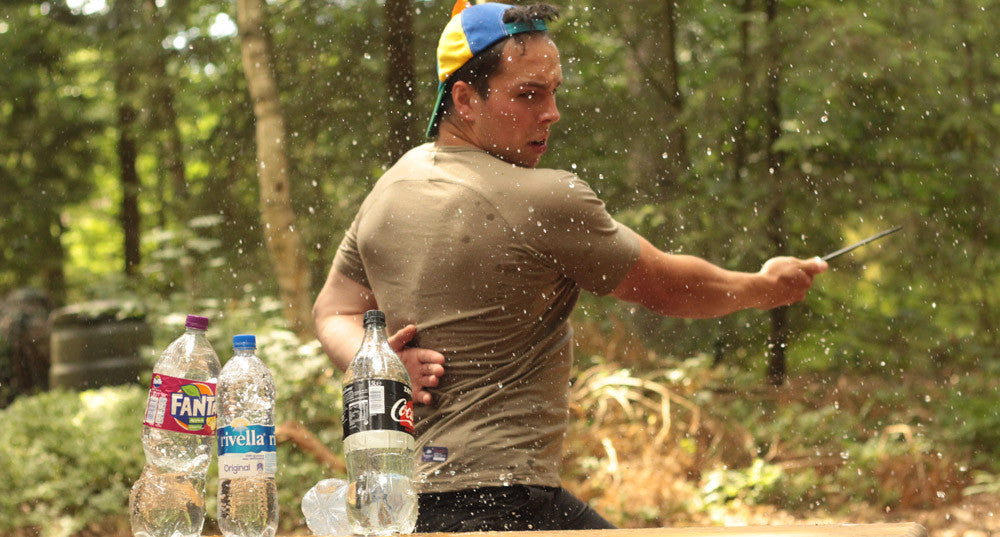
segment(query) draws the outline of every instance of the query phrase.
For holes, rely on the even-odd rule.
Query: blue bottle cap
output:
[[[256,346],[255,335],[245,334],[233,336],[233,348],[236,350],[255,350]]]

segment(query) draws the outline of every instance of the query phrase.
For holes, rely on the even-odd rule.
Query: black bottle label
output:
[[[384,379],[364,379],[344,386],[343,393],[344,406],[342,420],[344,438],[359,432],[384,430],[399,431],[413,435],[413,412],[412,393],[409,385],[396,381]]]

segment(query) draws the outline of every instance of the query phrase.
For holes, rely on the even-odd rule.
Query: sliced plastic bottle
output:
[[[396,533],[412,533],[417,517],[417,502],[412,480],[414,464],[413,411],[410,380],[406,369],[388,343],[384,313],[373,309],[364,314],[365,335],[360,349],[346,371],[343,380],[343,407],[344,449],[348,473],[347,514],[351,529],[355,534],[384,536]]]
[[[216,382],[221,368],[218,357],[205,335],[210,320],[204,317],[189,315],[186,320],[186,332],[167,347],[155,364],[147,404],[142,435],[146,464],[139,480],[134,484],[130,496],[130,516],[133,535],[137,537],[200,537],[205,517],[205,479],[212,458],[216,429]]]
[[[278,518],[278,504],[275,480],[277,464],[274,414],[275,398],[275,384],[270,371],[256,355],[255,335],[238,335],[233,338],[234,356],[226,364],[219,378],[218,393],[218,438],[219,470],[218,509],[219,527],[225,537],[274,537]]]

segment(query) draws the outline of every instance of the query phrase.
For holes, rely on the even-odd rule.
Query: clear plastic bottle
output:
[[[413,409],[410,380],[406,369],[388,343],[384,312],[372,310],[364,314],[365,333],[361,347],[343,377],[344,410],[343,414],[344,446],[348,474],[347,507],[348,520],[354,534],[383,536],[397,533],[412,533],[417,519],[417,502],[412,480],[414,464]]]
[[[216,427],[216,382],[221,368],[218,357],[205,335],[210,320],[204,317],[189,315],[186,320],[184,333],[166,348],[154,366],[142,433],[142,440],[146,461],[141,477],[133,486],[130,496],[130,516],[133,535],[137,537],[200,537],[205,517],[205,479],[212,458]]]
[[[256,344],[254,335],[238,335],[233,338],[234,356],[226,364],[219,378],[218,393],[218,420],[219,468],[218,513],[220,530],[225,537],[271,537],[275,535],[278,517],[278,504],[275,480],[277,463],[274,413],[275,399],[275,384],[270,371],[255,354]]]

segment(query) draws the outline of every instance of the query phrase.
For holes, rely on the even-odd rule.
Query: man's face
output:
[[[473,142],[491,154],[509,163],[528,168],[535,167],[546,150],[551,125],[560,119],[555,97],[556,90],[563,80],[558,51],[555,45],[547,36],[537,35],[522,39],[509,39],[504,45],[500,69],[489,80],[489,92],[486,98],[475,95],[470,104],[471,109]]]

